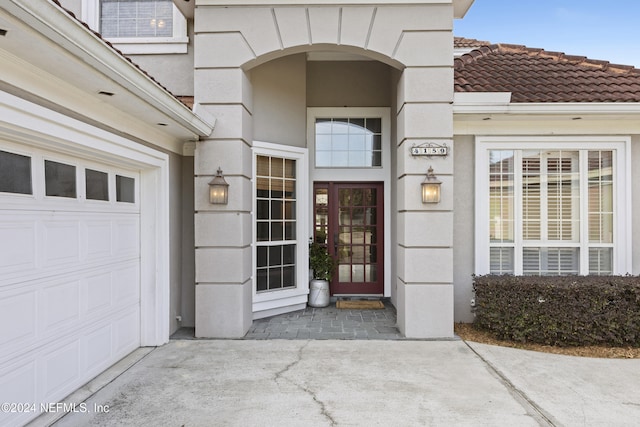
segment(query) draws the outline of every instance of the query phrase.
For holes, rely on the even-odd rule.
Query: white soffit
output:
[[[195,0],[173,0],[173,2],[180,11],[184,16],[185,18],[189,19],[193,19],[194,17],[195,4]]]
[[[475,0],[453,0],[454,12],[454,18],[459,19],[463,18],[466,14]]]
[[[307,52],[307,60],[310,61],[374,61],[371,58],[356,54],[343,52],[317,51]]]

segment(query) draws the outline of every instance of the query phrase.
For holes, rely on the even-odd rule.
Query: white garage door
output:
[[[140,345],[140,180],[137,172],[16,144],[0,140],[0,402],[33,403],[37,405],[58,401]],[[0,425],[33,418],[34,414],[0,414]]]

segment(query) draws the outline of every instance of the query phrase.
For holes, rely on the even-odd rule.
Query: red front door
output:
[[[330,285],[332,295],[339,294],[384,294],[384,274],[383,183],[314,183],[314,241],[327,245],[330,252],[337,260],[337,267]]]

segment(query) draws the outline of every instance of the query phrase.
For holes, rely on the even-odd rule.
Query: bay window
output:
[[[626,194],[628,168],[626,164],[628,142],[621,141],[585,139],[580,141],[563,138],[528,138],[487,138],[478,138],[477,153],[476,198],[477,202],[476,269],[477,274],[513,274],[520,275],[621,274],[629,271],[628,264],[630,258],[626,233],[628,201]]]

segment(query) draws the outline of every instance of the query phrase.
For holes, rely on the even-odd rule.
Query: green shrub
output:
[[[529,276],[503,276],[487,275],[474,277],[475,305],[475,325],[480,329],[491,332],[499,339],[559,346],[607,345],[640,347],[640,276],[569,276],[551,277]]]

